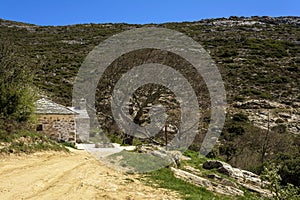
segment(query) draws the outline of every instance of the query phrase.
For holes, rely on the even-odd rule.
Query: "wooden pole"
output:
[[[167,125],[165,123],[165,139],[166,151],[167,149],[168,142],[167,131]]]

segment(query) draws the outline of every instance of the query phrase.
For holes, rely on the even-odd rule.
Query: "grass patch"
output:
[[[21,153],[25,153],[27,154],[36,152],[41,151],[51,150],[54,151],[68,151],[63,145],[56,142],[48,138],[44,135],[34,132],[22,130],[12,133],[8,133],[4,131],[0,131],[0,153],[8,153],[6,154],[14,153],[16,154]]]
[[[204,200],[211,199],[218,200],[220,199],[229,200],[232,198],[224,196],[219,196],[209,191],[204,188],[196,186],[179,179],[175,178],[172,171],[168,168],[162,168],[162,169],[155,171],[151,172],[144,176],[148,179],[146,179],[146,183],[152,186],[156,187],[160,187],[176,191],[181,195],[182,199],[187,200]]]
[[[188,150],[184,152],[184,155],[191,158],[191,160],[187,160],[181,161],[181,166],[183,166],[188,165],[193,167],[197,169],[203,170],[202,168],[202,164],[208,160],[212,160],[204,156],[199,154],[199,152],[190,150]]]
[[[76,145],[74,144],[76,143],[65,142],[61,142],[58,144],[61,144],[65,146],[65,147],[69,147],[75,149],[77,149]]]
[[[241,188],[244,192],[244,196],[228,196],[214,193],[205,189],[204,187],[199,187],[184,181],[175,177],[174,176],[172,171],[168,168],[161,168],[161,169],[148,173],[143,177],[145,177],[144,181],[153,187],[159,187],[176,191],[180,194],[182,199],[187,200],[215,199],[216,200],[220,199],[225,200],[233,199],[236,200],[263,200],[268,198],[259,197],[259,195],[252,193],[245,189]],[[206,170],[202,168],[202,164],[209,159],[203,156],[199,155],[199,152],[187,150],[184,154],[192,159],[187,161],[182,161],[181,166],[188,165],[201,170],[201,172],[204,176],[210,174],[216,174],[231,181],[235,182],[234,179],[230,178],[227,176],[218,172],[217,173],[217,169],[213,170]]]
[[[133,152],[123,151],[122,152],[114,154],[108,157],[109,162],[115,165],[117,165],[123,168],[131,170],[136,172],[140,172],[142,173],[152,171],[166,166],[170,164],[172,162],[167,158],[161,158],[157,156],[154,156],[150,154]]]

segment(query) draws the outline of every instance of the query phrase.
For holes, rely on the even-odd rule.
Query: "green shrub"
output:
[[[233,125],[231,126],[227,129],[229,133],[230,133],[234,135],[243,135],[245,133],[245,129],[241,126],[237,125]]]
[[[34,93],[32,87],[32,73],[28,67],[21,66],[17,61],[18,59],[14,56],[14,52],[13,45],[5,41],[0,40],[0,45],[0,83],[0,118],[7,120],[14,120],[20,122],[28,121],[31,117],[34,110]]]
[[[279,124],[279,125],[272,127],[271,130],[275,132],[282,133],[286,133],[287,131],[287,126],[284,124]]]
[[[245,99],[245,97],[241,96],[234,96],[233,100],[236,101],[244,101]]]
[[[277,83],[275,84],[288,83],[289,82],[287,77],[283,77],[277,76],[273,78],[272,82]]]
[[[289,153],[281,153],[275,161],[280,167],[279,169],[279,173],[282,179],[281,183],[284,185],[286,185],[289,183],[294,185],[300,187],[300,167],[299,165],[300,161],[300,157],[299,153],[293,153],[295,154]]]
[[[264,167],[264,169],[261,177],[263,177],[261,178],[269,183],[269,184],[266,185],[266,188],[270,190],[273,194],[273,198],[275,199],[282,200],[298,200],[300,197],[300,188],[295,186],[291,184],[287,184],[286,186],[283,186],[279,183],[281,183],[282,179],[278,172],[279,172],[280,166],[276,166],[274,163],[272,165],[271,163],[268,167]]]
[[[261,92],[261,94],[259,96],[264,99],[271,99],[272,97],[273,96],[269,93],[265,92]]]
[[[249,120],[248,116],[242,113],[236,113],[238,114],[234,114],[232,118],[234,122],[235,121],[240,122],[245,122],[249,121]]]

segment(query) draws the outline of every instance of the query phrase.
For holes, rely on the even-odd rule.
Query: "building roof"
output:
[[[38,114],[50,114],[67,115],[77,115],[78,113],[73,111],[66,107],[62,105],[56,103],[48,99],[43,98],[37,101],[36,102],[36,109],[35,113]]]
[[[78,113],[79,114],[75,117],[80,118],[89,118],[89,117],[88,113],[86,109],[77,109],[73,107],[67,107],[74,112]]]

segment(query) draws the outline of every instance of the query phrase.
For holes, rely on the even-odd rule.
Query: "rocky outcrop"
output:
[[[214,180],[223,185],[229,186],[233,187],[238,188],[238,185],[232,181],[229,180],[218,175],[214,174],[209,174],[205,176],[208,178]]]
[[[207,190],[221,194],[227,195],[238,196],[243,196],[244,194],[244,192],[236,187],[234,187],[211,181],[207,179],[193,174],[183,170],[174,168],[171,168],[171,169],[174,173],[175,177],[186,181],[190,183],[201,187],[205,187]]]
[[[170,165],[175,177],[183,180],[200,187],[203,187],[210,191],[221,194],[225,195],[236,196],[243,196],[244,192],[240,188],[244,188],[252,192],[256,192],[263,196],[270,197],[272,192],[263,188],[267,183],[262,181],[259,176],[249,171],[239,169],[233,167],[229,164],[221,161],[215,160],[209,160],[203,163],[202,167],[207,170],[216,169],[218,173],[215,173],[215,170],[210,173],[204,172],[199,168],[197,169],[193,167],[188,165],[184,166],[180,165],[181,160],[189,160],[191,159],[183,155],[180,151],[172,150],[167,150],[162,147],[152,145],[142,146],[138,146],[136,150],[140,153],[145,153],[165,159],[170,160]],[[229,177],[227,178],[224,176],[220,175],[221,173]]]
[[[184,170],[180,169],[172,168],[171,169],[174,173],[175,177],[181,179],[197,186],[206,188],[207,190],[221,194],[233,196],[243,196],[244,192],[240,188],[242,187],[252,192],[258,193],[263,196],[267,197],[271,197],[272,193],[268,190],[262,188],[268,183],[262,181],[259,176],[251,172],[237,168],[233,167],[227,163],[221,161],[215,160],[207,160],[202,166],[203,168],[208,170],[217,169],[218,172],[228,176],[228,178],[223,177],[214,173],[209,174],[205,173],[205,174],[200,170],[194,168],[190,166],[184,166]]]
[[[219,173],[225,174],[226,175],[236,180],[237,183],[250,191],[259,193],[264,196],[271,196],[271,194],[269,190],[263,189],[263,188],[267,183],[262,181],[259,176],[251,172],[237,168],[232,167],[232,166],[227,163],[216,160],[208,160],[203,164],[203,168],[206,169],[217,169]]]
[[[263,108],[266,109],[281,108],[285,108],[285,105],[279,103],[267,101],[268,100],[258,100],[254,99],[256,100],[250,100],[243,102],[237,102],[233,104],[233,107],[244,109],[259,109]]]
[[[239,113],[241,112],[247,115],[250,121],[254,123],[254,125],[263,129],[271,128],[269,129],[278,129],[283,128],[287,131],[294,134],[300,134],[300,108],[299,106],[300,102],[293,102],[293,104],[289,106],[284,104],[279,103],[266,100],[249,100],[242,102],[237,102],[232,105],[233,107],[230,112],[235,113]]]
[[[262,182],[259,176],[251,172],[237,168],[232,167],[232,166],[227,163],[216,160],[208,160],[203,164],[203,168],[206,169],[217,169],[218,171],[219,172],[235,179],[239,182],[248,183],[250,183],[254,185],[261,186],[262,184]]]
[[[184,166],[184,169],[196,175],[202,176],[203,175],[201,171],[201,170],[194,168],[190,166]]]
[[[140,153],[147,153],[152,155],[158,157],[170,160],[170,162],[174,164],[174,166],[178,167],[179,166],[181,161],[184,160],[190,160],[190,158],[183,155],[181,151],[173,150],[167,150],[164,148],[159,146],[149,145],[147,146],[141,146],[137,147],[137,151]]]

